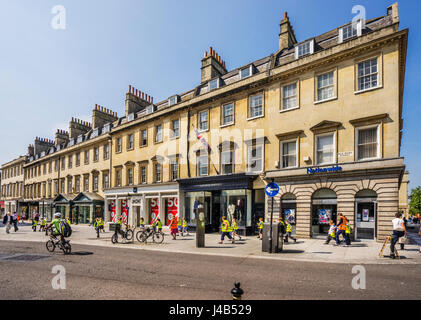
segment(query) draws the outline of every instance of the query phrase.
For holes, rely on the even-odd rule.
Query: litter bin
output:
[[[272,253],[277,253],[282,251],[283,245],[283,237],[279,230],[278,223],[273,223],[272,226]],[[270,223],[264,223],[263,228],[262,250],[264,252],[270,252],[270,243],[269,239],[270,231]]]

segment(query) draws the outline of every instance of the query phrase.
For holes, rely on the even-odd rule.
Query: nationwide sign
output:
[[[307,174],[323,173],[327,173],[336,172],[342,171],[342,167],[336,165],[328,168],[307,168]]]

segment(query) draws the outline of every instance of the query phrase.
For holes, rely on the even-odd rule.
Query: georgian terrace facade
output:
[[[355,24],[348,24],[298,44],[287,15],[281,20],[280,49],[276,53],[229,72],[220,56],[211,47],[202,60],[201,84],[191,90],[155,104],[139,107],[140,91],[131,87],[126,95],[126,122],[112,129],[112,188],[105,190],[106,220],[123,213],[133,225],[142,216],[148,223],[159,217],[166,222],[174,213],[183,216],[193,228],[199,213],[204,212],[207,230],[218,231],[221,215],[236,216],[243,232],[252,231],[259,217],[264,216],[267,222],[271,209],[263,190],[268,181],[277,181],[281,187],[281,193],[276,197],[274,217],[293,214],[298,237],[322,237],[327,231],[327,220],[343,212],[350,219],[356,238],[382,240],[391,230],[391,220],[399,208],[399,189],[405,167],[400,152],[402,127],[402,103],[408,30],[399,31],[398,7],[396,3],[387,9],[387,15]],[[204,148],[200,138],[204,138],[211,148]]]
[[[26,159],[25,155],[18,158],[2,165],[1,168],[2,173],[1,186],[1,198],[4,202],[5,214],[9,213],[13,214],[15,212],[21,212],[25,206],[23,202],[24,180],[24,171],[23,167]]]

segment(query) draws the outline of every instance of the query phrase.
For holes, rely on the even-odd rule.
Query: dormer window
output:
[[[218,78],[210,81],[209,82],[209,91],[215,90],[216,89],[220,87],[220,79]]]
[[[171,106],[178,103],[179,101],[179,97],[180,96],[176,95],[171,97],[168,99],[168,103],[170,107]]]
[[[362,20],[359,20],[339,29],[339,33],[338,42],[341,43],[347,40],[352,38],[361,36],[362,34]]]
[[[296,46],[295,49],[295,58],[297,59],[301,57],[306,55],[313,54],[314,52],[314,40],[310,40]]]
[[[251,65],[248,67],[240,70],[240,75],[241,79],[244,79],[250,77],[252,74],[252,65]]]

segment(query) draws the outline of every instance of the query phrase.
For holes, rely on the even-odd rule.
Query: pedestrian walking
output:
[[[181,233],[182,233],[182,223],[181,219],[178,219],[177,224],[178,232]]]
[[[257,224],[257,229],[258,227],[259,233],[258,237],[261,241],[263,237],[263,218],[259,218],[259,220]]]
[[[43,216],[40,220],[40,227],[39,232],[47,230],[46,229],[46,220]]]
[[[6,227],[6,233],[10,233],[11,226],[13,219],[12,221],[12,217],[10,213],[11,212],[7,213],[7,215],[5,215],[3,219],[3,223]]]
[[[182,221],[182,235],[186,234],[189,235],[187,222],[185,218],[183,218]]]
[[[346,239],[345,230],[346,232],[346,220],[341,213],[337,216],[339,217],[339,221],[337,226],[336,239],[336,244],[334,245],[338,246],[340,243],[339,237],[341,234],[344,240]]]
[[[36,232],[37,227],[38,223],[38,221],[34,219],[32,219],[32,226],[33,232]]]
[[[145,218],[141,217],[139,223],[140,228],[144,229],[145,228],[145,224],[144,219]]]
[[[26,215],[24,212],[22,215],[21,223],[24,224],[24,220],[26,220]]]
[[[325,243],[325,244],[329,244],[329,243],[331,240],[336,238],[336,227],[333,220],[330,220],[329,223],[330,227],[328,233]]]
[[[178,230],[178,224],[177,219],[174,215],[170,223],[170,233],[172,236],[174,241],[175,239],[176,241],[176,238]]]
[[[152,223],[152,228],[154,232],[156,232],[156,228],[157,222],[155,219]]]
[[[223,216],[222,218],[221,231],[222,231],[221,235],[221,239],[218,244],[222,244],[226,236],[230,239],[232,243],[235,243],[235,241],[233,237],[231,236],[232,228],[232,227],[229,222],[226,218],[226,216]]]
[[[241,241],[241,237],[238,232],[239,229],[237,219],[235,218],[234,217],[232,222],[233,232],[233,238],[234,240],[236,235]]]
[[[18,217],[16,212],[14,212],[14,214],[12,216],[12,221],[14,229],[14,232],[17,232],[18,231],[18,227],[17,225],[18,221]]]
[[[394,259],[396,258],[395,253],[395,246],[397,242],[398,242],[400,237],[406,236],[406,230],[403,219],[401,218],[401,214],[396,212],[395,217],[392,221],[393,226],[393,230],[390,248],[390,256],[393,260]]]
[[[285,242],[289,243],[288,242],[289,237],[290,238],[294,240],[294,242],[295,244],[297,240],[296,238],[292,236],[292,226],[290,222],[286,219],[285,218],[286,230]]]
[[[101,220],[99,217],[97,217],[94,222],[93,225],[97,234],[97,238],[101,237],[100,236]]]
[[[158,233],[159,232],[163,233],[162,232],[162,223],[159,217],[157,220]]]
[[[350,222],[348,218],[344,215],[343,217],[346,221],[345,239],[346,245],[346,246],[350,246],[351,244],[351,232],[352,230]]]

